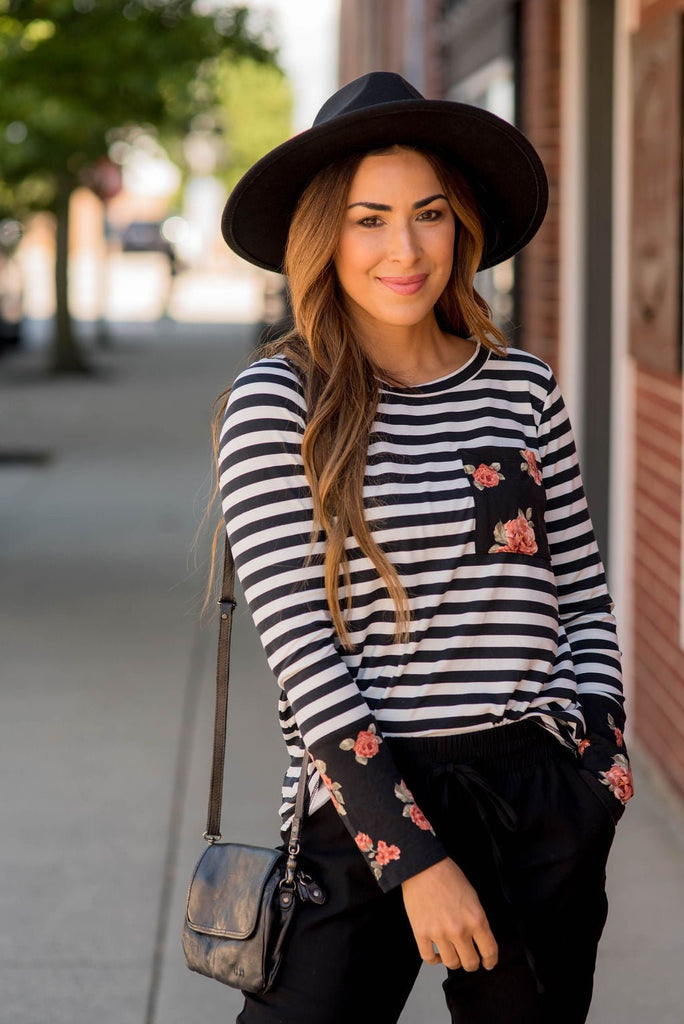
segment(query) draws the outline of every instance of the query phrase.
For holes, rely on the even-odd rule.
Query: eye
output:
[[[372,228],[377,226],[381,224],[382,222],[380,218],[374,215],[371,215],[364,217],[358,221],[358,224],[363,227],[367,227]]]
[[[422,210],[418,217],[418,220],[429,222],[437,221],[442,219],[443,215],[442,211],[435,209]]]

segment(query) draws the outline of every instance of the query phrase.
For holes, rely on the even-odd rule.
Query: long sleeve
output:
[[[621,661],[612,606],[583,488],[573,435],[560,391],[553,380],[542,412],[539,433],[540,452],[547,503],[546,524],[553,567],[557,582],[560,619],[571,647],[579,697],[586,725],[586,734],[579,745],[582,762],[623,805],[632,795],[632,780],[623,735],[625,719],[621,674]]]
[[[220,442],[219,475],[225,519],[238,573],[271,668],[291,707],[298,731],[342,819],[383,890],[389,889],[445,857],[444,849],[417,808],[412,804],[371,710],[341,655],[325,597],[322,536],[312,546],[313,502],[301,459],[305,407],[298,379],[283,359],[259,361],[237,379],[228,404]]]

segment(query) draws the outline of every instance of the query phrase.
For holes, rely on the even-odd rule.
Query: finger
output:
[[[416,940],[421,958],[426,964],[433,965],[441,962],[441,958],[439,952],[430,939],[424,939],[422,940]]]
[[[475,931],[473,935],[474,941],[481,958],[482,964],[485,969],[490,970],[497,964],[499,955],[498,945],[491,930],[488,925],[485,928]]]
[[[454,970],[461,968],[461,959],[455,947],[450,943],[445,942],[440,944],[439,952],[442,963],[449,969]]]
[[[460,964],[466,972],[471,972],[477,971],[480,966],[480,957],[478,952],[474,945],[472,938],[468,937],[456,942],[455,946],[456,952],[460,960]]]

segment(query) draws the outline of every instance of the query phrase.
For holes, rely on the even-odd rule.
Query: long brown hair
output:
[[[345,648],[353,649],[345,620],[351,612],[351,576],[344,542],[351,535],[384,582],[395,609],[395,637],[403,643],[409,638],[410,614],[407,596],[394,566],[374,540],[364,514],[363,487],[369,437],[380,395],[379,374],[387,380],[387,374],[370,359],[357,336],[335,273],[334,260],[352,180],[365,153],[356,153],[318,172],[302,193],[290,225],[284,268],[289,281],[294,329],[259,351],[257,357],[282,355],[293,364],[304,383],[308,422],[302,439],[303,466],[312,492],[314,520],[312,544],[321,529],[325,536],[325,584],[327,600],[336,633]],[[457,229],[452,274],[434,309],[438,325],[445,332],[479,341],[485,347],[503,353],[506,339],[492,321],[489,306],[473,285],[484,247],[484,234],[477,205],[463,175],[432,152],[418,149],[434,169],[457,221]],[[215,401],[214,450],[217,459],[219,435],[230,388]],[[214,537],[210,586],[213,580],[216,543],[224,524],[220,521]]]

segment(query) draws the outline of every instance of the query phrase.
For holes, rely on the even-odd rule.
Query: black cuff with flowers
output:
[[[310,754],[335,807],[382,890],[389,891],[414,875],[443,859],[447,854],[399,773],[393,758],[372,720],[341,731],[310,746]]]
[[[593,774],[602,785],[624,806],[633,794],[633,782],[629,759],[624,742],[623,731],[625,718],[622,709],[613,701],[594,694],[588,694],[582,697],[582,704],[586,725],[586,735],[579,743],[578,749],[582,766]]]

